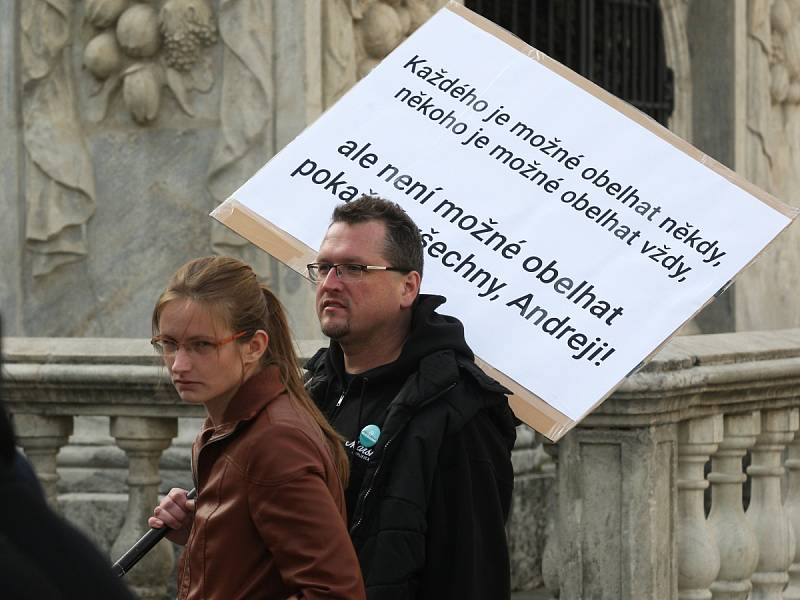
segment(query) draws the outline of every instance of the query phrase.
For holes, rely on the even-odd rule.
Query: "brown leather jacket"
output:
[[[225,411],[224,423],[216,427],[207,418],[192,448],[192,468],[198,495],[191,533],[179,564],[178,598],[187,600],[284,599],[296,593],[306,599],[362,599],[365,595],[359,565],[346,528],[344,495],[331,454],[316,423],[296,406],[279,380],[277,369],[272,367],[255,374],[243,384]]]

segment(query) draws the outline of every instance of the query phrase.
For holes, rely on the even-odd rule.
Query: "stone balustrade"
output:
[[[644,369],[626,379],[612,396],[556,444],[540,444],[522,427],[514,457],[517,486],[509,527],[516,588],[538,579],[539,568],[546,587],[562,599],[780,599],[800,598],[800,503],[800,330],[674,338]],[[68,468],[62,451],[80,419],[108,417],[107,449],[128,472],[122,484],[125,505],[106,549],[115,558],[146,530],[146,517],[164,489],[165,455],[178,449],[185,455],[187,435],[179,434],[179,423],[195,425],[203,409],[182,404],[169,383],[165,371],[144,340],[8,338],[4,341],[4,396],[13,416],[19,441],[37,471],[54,506],[66,497],[58,493]],[[169,545],[164,543],[125,578],[141,598],[165,598],[174,558]],[[319,342],[301,343],[301,355],[309,356]]]
[[[565,599],[621,600],[656,599],[770,600],[800,598],[800,553],[796,553],[800,524],[800,329],[673,338],[642,370],[627,378],[612,396],[555,445],[545,445],[556,463],[556,483],[551,493],[557,500],[543,558],[544,583],[554,596]],[[743,458],[749,456],[750,466],[743,468]]]

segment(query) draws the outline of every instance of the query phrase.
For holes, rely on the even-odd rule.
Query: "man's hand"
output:
[[[152,528],[160,529],[166,526],[173,531],[166,533],[166,538],[179,545],[185,545],[188,540],[189,535],[193,523],[195,507],[195,500],[187,499],[187,491],[180,488],[172,488],[153,511],[154,516],[148,519],[148,525]]]

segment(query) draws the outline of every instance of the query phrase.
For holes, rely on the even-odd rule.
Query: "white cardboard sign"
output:
[[[299,271],[313,260],[335,204],[372,192],[400,203],[420,227],[426,247],[423,291],[447,296],[443,311],[464,321],[468,342],[492,374],[513,389],[516,414],[550,439],[557,439],[609,395],[622,379],[656,350],[757,255],[796,216],[793,210],[752,186],[637,111],[462,6],[452,4],[435,15],[319,119],[279,153],[211,215]]]

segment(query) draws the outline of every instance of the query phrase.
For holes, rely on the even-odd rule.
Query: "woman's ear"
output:
[[[258,329],[253,335],[248,342],[244,344],[243,351],[243,358],[246,365],[258,363],[268,348],[269,341],[269,337],[265,330]]]

